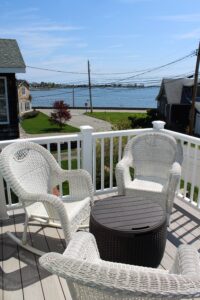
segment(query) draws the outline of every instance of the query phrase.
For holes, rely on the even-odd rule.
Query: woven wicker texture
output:
[[[94,300],[121,299],[125,300],[134,299],[179,299],[200,297],[200,264],[199,255],[196,249],[188,245],[181,245],[178,250],[176,258],[171,271],[150,268],[124,264],[107,262],[100,259],[95,240],[92,234],[85,232],[77,232],[73,237],[63,255],[56,253],[50,253],[46,254],[40,258],[40,264],[51,273],[56,274],[66,279],[72,296],[72,300]]]
[[[167,213],[169,221],[175,195],[179,182],[181,173],[182,149],[173,137],[157,132],[152,133],[148,133],[132,138],[126,145],[123,158],[116,166],[116,177],[119,195],[131,195],[135,198],[141,197],[153,199],[159,203],[160,203]],[[134,167],[134,179],[132,180],[129,169]]]
[[[35,143],[29,142],[17,142],[5,147],[1,153],[0,158],[0,166],[3,177],[22,203],[25,209],[28,219],[40,218],[50,222],[60,221],[67,244],[71,237],[71,233],[76,231],[81,223],[87,219],[90,212],[90,208],[93,203],[93,188],[91,178],[88,172],[84,170],[64,170],[60,167],[51,153],[41,146]],[[70,197],[64,202],[57,196],[51,194],[54,187],[66,181],[69,182]]]

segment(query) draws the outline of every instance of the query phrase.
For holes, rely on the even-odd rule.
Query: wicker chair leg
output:
[[[10,232],[6,232],[7,235],[15,242],[21,247],[30,252],[39,256],[41,256],[45,254],[45,252],[39,250],[31,246],[26,243],[27,244],[23,244],[22,240],[21,240],[15,236],[15,235]]]

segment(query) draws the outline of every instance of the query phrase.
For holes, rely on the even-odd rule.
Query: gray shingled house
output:
[[[25,73],[25,69],[26,67],[22,56],[16,40],[10,39],[0,39],[0,140],[5,140],[17,138],[19,137],[19,131],[18,108],[18,97],[16,80],[15,73]]]
[[[157,102],[157,108],[159,112],[164,118],[168,126],[169,127],[176,130],[184,131],[187,127],[189,123],[191,105],[192,93],[194,79],[186,78],[179,78],[177,79],[167,78],[162,80],[160,90],[156,98]],[[200,128],[197,123],[200,119],[197,120],[198,115],[199,111],[200,95],[200,85],[198,85],[197,96],[195,106],[196,110],[195,131],[196,134],[200,134],[199,133],[197,128]]]

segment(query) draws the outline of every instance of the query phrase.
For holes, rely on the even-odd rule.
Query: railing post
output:
[[[4,220],[9,218],[8,217],[6,206],[6,201],[5,192],[3,178],[0,172],[0,192],[1,190],[0,197],[0,220]]]
[[[93,142],[92,137],[93,127],[86,125],[84,126],[80,126],[80,129],[83,137],[82,154],[82,168],[88,171],[92,177],[93,169],[93,150],[92,152],[93,146]]]
[[[154,131],[155,130],[159,130],[164,129],[164,127],[166,123],[163,121],[154,121],[152,122],[153,126]]]

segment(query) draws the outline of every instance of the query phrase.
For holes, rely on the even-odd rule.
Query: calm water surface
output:
[[[150,87],[148,88],[92,88],[92,98],[94,107],[119,107],[124,108],[129,107],[154,108],[156,107],[156,103],[155,99],[159,91],[159,87]],[[65,88],[63,89],[34,90],[31,91],[32,99],[32,103],[33,107],[41,106],[46,107],[51,107],[55,100],[63,100],[72,107],[73,105],[73,99],[72,88]],[[88,88],[74,88],[74,105],[84,107],[86,102],[89,98]]]

